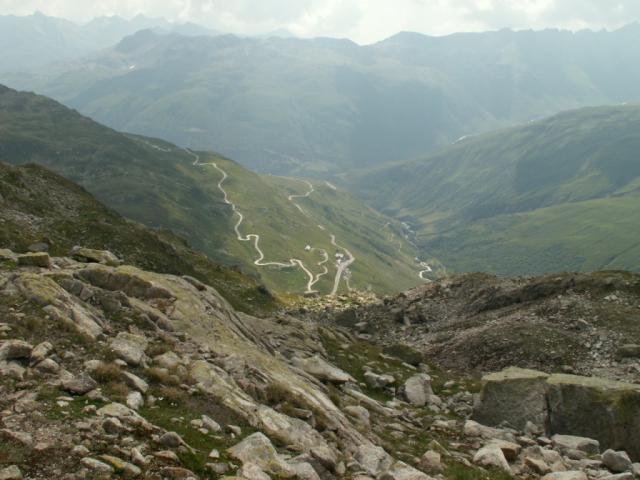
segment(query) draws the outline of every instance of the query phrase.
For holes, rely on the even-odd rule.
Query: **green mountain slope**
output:
[[[347,40],[214,37],[189,37],[138,32],[113,48],[72,63],[51,66],[29,74],[4,75],[4,84],[49,95],[116,129],[167,139],[177,144],[207,150],[212,148],[256,170],[278,174],[327,174],[420,156],[451,143],[462,136],[517,124],[577,107],[640,100],[640,25],[631,25],[615,32],[505,31],[432,37],[404,32],[375,45],[359,46]]]
[[[102,126],[47,98],[0,87],[0,160],[16,164],[35,162],[43,164],[83,186],[103,202],[125,216],[151,226],[170,230],[184,237],[196,248],[217,261],[230,265],[239,265],[275,291],[299,294],[316,290],[320,293],[331,293],[338,270],[336,253],[346,256],[346,250],[352,251],[357,260],[339,277],[338,292],[344,292],[348,287],[371,288],[380,292],[397,291],[420,283],[414,248],[404,239],[401,227],[343,192],[319,185],[316,193],[306,199],[288,199],[289,195],[305,192],[306,182],[289,179],[285,185],[279,180],[254,174],[232,161],[208,152],[193,153],[160,140],[123,134]],[[239,228],[241,235],[256,234],[261,236],[259,246],[264,252],[265,263],[293,264],[289,267],[253,264],[259,256],[253,241],[239,241],[234,230],[238,217],[226,202],[219,186],[223,171],[229,175],[223,186],[244,217],[243,223]],[[327,267],[327,273],[321,276],[316,288],[307,288],[309,274],[291,258],[300,260],[314,278]],[[311,217],[297,207],[297,203],[313,211]],[[318,266],[324,258],[324,250],[329,259]],[[333,233],[338,247],[330,240]],[[307,244],[316,250],[305,251]],[[208,164],[219,164],[219,170]],[[201,164],[193,164],[197,156]]]
[[[32,244],[45,241],[50,245],[49,250],[52,255],[68,255],[73,246],[78,245],[88,248],[111,251],[126,263],[166,273],[193,276],[213,286],[242,311],[255,314],[266,314],[278,307],[273,297],[253,279],[237,271],[213,262],[204,255],[191,249],[184,240],[165,230],[154,230],[126,219],[100,203],[85,190],[72,182],[41,166],[32,164],[16,167],[0,162],[0,248],[8,248],[17,252],[25,252]]]
[[[463,140],[426,158],[380,168],[352,178],[352,184],[366,199],[386,212],[412,223],[417,230],[421,251],[437,257],[454,270],[483,270],[505,274],[541,273],[560,269],[589,270],[608,268],[640,269],[640,258],[637,254],[638,214],[640,207],[640,105],[590,108],[568,112],[523,126]]]

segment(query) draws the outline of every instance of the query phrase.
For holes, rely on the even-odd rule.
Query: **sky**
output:
[[[463,31],[481,31],[505,28],[520,29],[560,28],[574,30],[585,29],[615,29],[640,19],[640,0],[0,0],[0,14],[26,15],[38,11],[48,15],[61,17],[80,22],[86,22],[95,16],[118,15],[129,18],[138,14],[163,18],[178,22],[190,21],[227,32],[248,35],[260,34],[285,29],[300,37],[330,36],[351,39],[362,44],[371,43],[388,37],[400,31],[413,31],[433,35],[442,35]]]

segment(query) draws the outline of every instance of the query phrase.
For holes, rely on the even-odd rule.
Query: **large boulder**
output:
[[[528,421],[544,426],[548,435],[563,435],[578,436],[596,440],[602,448],[625,449],[633,461],[640,460],[640,385],[614,381],[601,378],[561,374],[548,375],[544,373],[516,368],[510,368],[501,372],[488,375],[483,378],[483,386],[479,399],[474,408],[474,418],[485,425],[496,426],[506,423],[522,431]],[[596,449],[595,442],[591,449]]]
[[[598,440],[603,448],[625,449],[634,461],[640,460],[640,385],[631,384],[599,378],[560,374],[549,377],[547,384],[547,399],[549,407],[549,426],[551,433],[578,435]]]
[[[548,375],[537,371],[518,368],[509,368],[500,372],[484,376],[482,380],[482,389],[479,399],[474,408],[473,419],[484,425],[496,426],[505,423],[518,430],[523,430],[528,420],[541,427],[547,423],[547,409],[545,395],[545,385]]]

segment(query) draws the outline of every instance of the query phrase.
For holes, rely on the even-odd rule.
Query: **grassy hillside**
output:
[[[111,49],[73,63],[51,66],[36,72],[3,76],[3,82],[20,89],[31,89],[53,97],[114,128],[165,139],[200,149],[214,149],[258,171],[289,175],[339,173],[349,168],[362,168],[394,160],[410,159],[451,143],[462,136],[524,122],[572,108],[640,100],[640,69],[636,60],[640,52],[640,26],[633,25],[615,32],[505,31],[432,37],[406,32],[374,45],[360,46],[346,40],[324,39],[255,39],[229,36],[190,38],[178,35],[158,35],[146,30],[129,37]]]
[[[349,269],[351,273],[349,285],[360,290],[369,289],[380,292],[406,289],[419,284],[418,267],[414,260],[417,250],[404,239],[400,225],[365,206],[352,196],[329,183],[314,180],[308,181],[293,178],[258,175],[247,171],[236,163],[223,159],[215,159],[217,165],[229,175],[222,186],[245,218],[239,229],[242,235],[256,233],[260,235],[260,246],[264,253],[266,262],[286,263],[292,258],[300,259],[314,275],[321,274],[326,266],[328,271],[313,288],[325,293],[332,291],[336,270],[336,253],[345,255],[345,247],[357,259]],[[300,284],[306,283],[307,277],[300,268],[258,267],[257,271],[267,284],[287,285],[287,291],[300,294]],[[226,243],[230,256],[254,259],[259,258],[252,242],[239,242],[234,239]],[[309,196],[289,199],[291,195],[304,195],[312,190]],[[339,291],[344,291],[347,284],[341,280]],[[309,252],[305,250],[306,246],[313,247]],[[335,246],[330,239],[335,236]]]
[[[390,214],[408,221],[417,231],[421,250],[439,258],[450,268],[458,271],[479,270],[506,274],[539,273],[564,269],[589,270],[608,268],[640,269],[640,256],[636,255],[637,224],[635,212],[640,208],[640,156],[640,105],[590,108],[568,112],[523,126],[465,139],[426,158],[380,168],[351,179],[352,184],[366,199]]]
[[[193,276],[214,287],[237,308],[248,313],[266,314],[277,308],[277,303],[267,290],[251,278],[233,269],[214,263],[204,255],[191,249],[184,240],[165,230],[154,230],[126,219],[100,203],[85,190],[72,182],[41,166],[31,164],[15,168],[0,161],[0,248],[8,248],[17,252],[25,252],[32,244],[45,241],[50,244],[50,254],[57,256],[66,256],[74,245],[92,248],[110,250],[128,264],[164,273]]]
[[[257,253],[251,242],[239,242],[233,229],[237,219],[223,199],[218,183],[223,175],[211,166],[194,165],[195,154],[160,140],[123,134],[105,127],[47,98],[0,87],[0,160],[16,164],[35,162],[45,165],[85,187],[101,201],[126,216],[150,226],[170,230],[184,237],[196,248],[215,260],[230,265],[237,265],[276,291],[298,294],[306,291],[306,275],[299,267],[286,269],[253,265]],[[243,168],[236,163],[212,153],[198,152],[202,164],[217,162],[230,175],[225,185],[232,200],[246,217],[241,229],[243,234],[256,233],[263,237],[260,244],[265,253],[265,261],[288,263],[290,258],[296,258],[315,267],[314,275],[323,271],[317,251],[305,252],[306,245],[326,250],[331,259],[325,264],[331,271],[337,249],[331,243],[329,234],[334,233],[339,244],[353,251],[358,260],[353,266],[352,286],[369,287],[381,292],[396,291],[419,283],[413,248],[405,241],[397,224],[370,210],[360,202],[340,192],[310,197],[315,209],[313,219],[304,215],[288,198],[294,188],[307,187],[303,181],[291,180],[292,185],[284,185],[270,177],[262,177]],[[330,270],[317,286],[322,293],[330,293]],[[400,244],[404,253],[397,257],[393,252]],[[348,285],[341,281],[339,291],[344,291]],[[352,222],[354,229],[344,228]],[[325,231],[318,228],[318,224],[324,225]]]

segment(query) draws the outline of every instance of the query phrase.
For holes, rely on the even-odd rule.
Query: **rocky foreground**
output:
[[[576,376],[562,376],[568,387],[555,387],[558,378],[539,372],[512,370],[486,377],[480,384],[455,373],[445,375],[436,365],[428,365],[410,348],[383,349],[343,328],[300,319],[288,314],[261,319],[235,311],[215,289],[187,276],[159,274],[124,265],[110,252],[76,248],[66,257],[51,258],[47,253],[18,254],[0,249],[0,480],[113,478],[172,479],[238,477],[250,480],[285,478],[308,480],[343,478],[392,480],[467,479],[521,477],[551,480],[630,479],[640,475],[638,444],[640,393],[634,384],[589,380]],[[587,438],[583,432],[588,414],[593,418]]]

